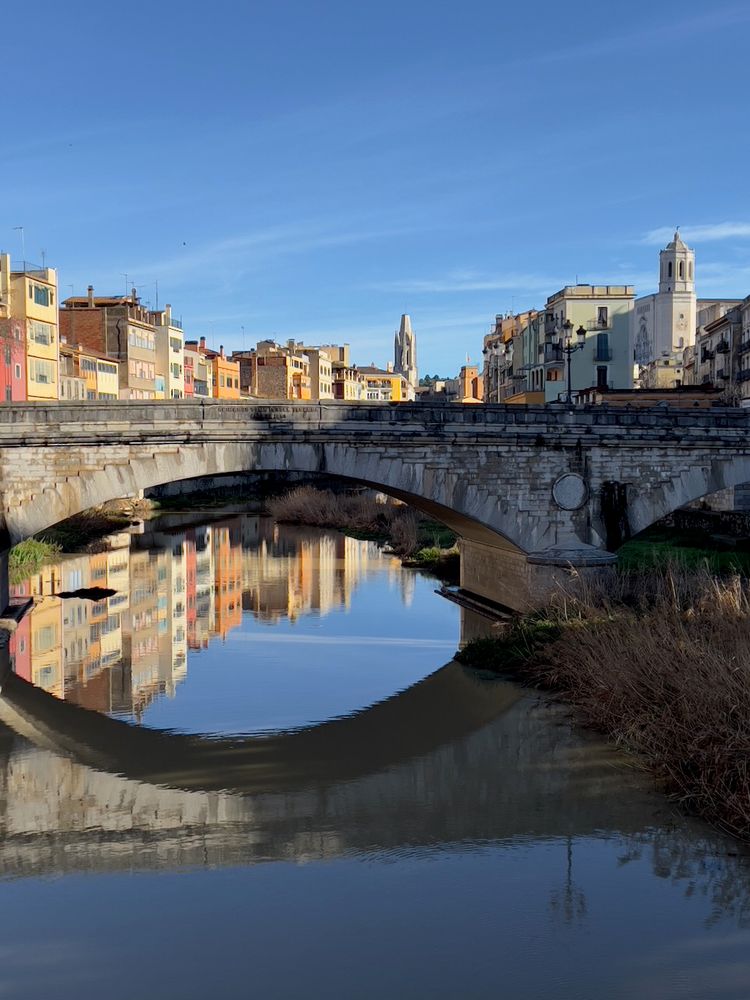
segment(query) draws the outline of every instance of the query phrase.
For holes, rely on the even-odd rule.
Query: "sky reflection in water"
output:
[[[62,565],[31,585],[47,595],[15,640],[16,671],[54,694],[55,699],[12,678],[2,691],[0,861],[5,921],[0,993],[16,997],[157,996],[621,998],[747,998],[750,994],[750,866],[735,844],[680,816],[607,746],[573,730],[564,709],[500,682],[487,682],[453,665],[429,677],[447,659],[459,640],[459,611],[433,594],[434,581],[406,572],[368,543],[272,525],[256,518],[233,518],[214,523],[134,540],[131,551]],[[185,736],[159,761],[158,744],[120,736],[119,723],[82,715],[76,705],[187,734],[266,733],[344,717],[299,733],[231,742]],[[102,566],[121,582],[113,607],[58,600],[49,594],[102,578]],[[224,761],[224,786],[211,766]],[[62,693],[72,706],[63,718]]]

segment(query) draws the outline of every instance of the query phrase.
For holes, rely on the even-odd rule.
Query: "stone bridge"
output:
[[[183,401],[143,403],[103,402],[4,405],[0,409],[0,550],[97,504],[158,485],[205,476],[256,470],[322,473],[373,486],[407,502],[452,526],[462,538],[462,585],[468,590],[511,607],[522,607],[540,596],[566,567],[592,567],[610,564],[620,543],[685,503],[750,480],[750,411],[734,409],[694,410],[541,407],[245,403]]]

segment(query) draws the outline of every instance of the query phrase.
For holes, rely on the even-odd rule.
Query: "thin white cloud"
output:
[[[728,221],[719,223],[680,227],[680,235],[688,244],[733,239],[750,239],[750,222]],[[672,239],[675,231],[674,227],[660,227],[645,234],[641,242],[650,245],[664,245]]]
[[[413,230],[402,224],[376,226],[368,225],[363,220],[351,219],[338,225],[325,221],[311,220],[307,222],[277,225],[195,246],[187,245],[184,251],[159,260],[146,261],[129,269],[135,274],[155,275],[160,280],[169,280],[176,284],[181,280],[187,280],[198,274],[213,275],[217,272],[225,272],[229,264],[235,276],[240,276],[253,268],[267,264],[269,260],[285,256],[403,236]]]

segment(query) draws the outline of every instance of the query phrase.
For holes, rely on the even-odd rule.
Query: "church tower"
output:
[[[414,390],[418,384],[418,375],[416,353],[416,337],[412,330],[409,315],[405,314],[401,316],[400,329],[395,333],[394,352],[394,370],[403,376]]]
[[[673,239],[660,254],[660,274],[659,293],[695,293],[694,276],[695,252],[685,244],[677,230],[674,235]]]
[[[685,244],[677,229],[672,240],[660,254],[660,270],[659,293],[657,298],[656,337],[657,355],[671,353],[694,343],[696,329],[695,252]]]

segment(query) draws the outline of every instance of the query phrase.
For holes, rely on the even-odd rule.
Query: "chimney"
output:
[[[88,294],[88,307],[93,309],[94,305],[94,290],[93,285],[89,285],[87,290]]]
[[[167,303],[164,308],[165,320],[165,325],[170,326],[171,324],[171,304]]]
[[[224,349],[223,345],[220,345],[219,354],[220,358],[223,359],[225,358]]]
[[[206,348],[206,340],[205,336],[201,336],[200,338],[199,345],[199,350],[203,353],[205,352]]]
[[[389,361],[386,366],[386,371],[390,373],[393,372],[393,363]]]

